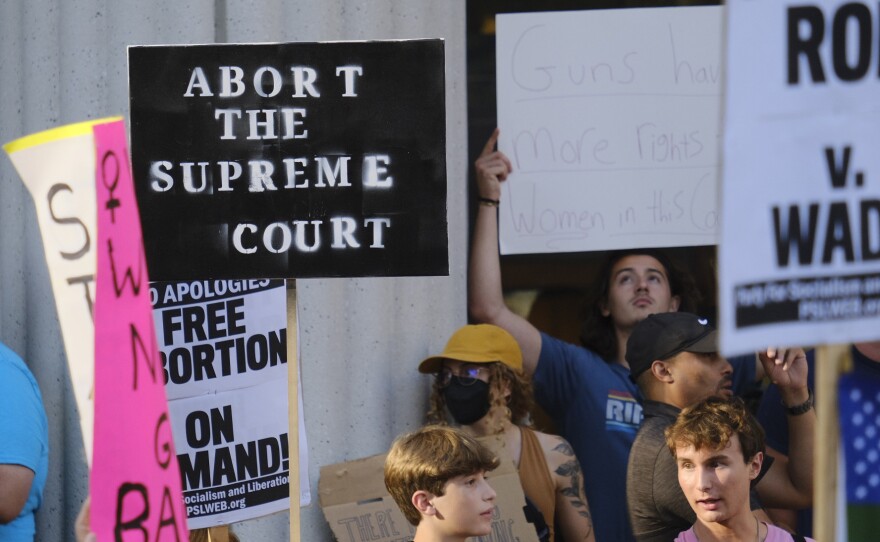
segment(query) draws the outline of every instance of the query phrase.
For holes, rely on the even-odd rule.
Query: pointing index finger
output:
[[[499,136],[500,131],[497,127],[493,132],[486,143],[480,155],[481,156],[485,156],[493,152]]]

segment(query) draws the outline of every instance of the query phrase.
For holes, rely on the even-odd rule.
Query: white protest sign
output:
[[[501,14],[497,16],[497,82],[499,147],[512,161],[513,173],[503,187],[499,218],[501,253],[548,253],[642,247],[708,245],[717,243],[717,180],[721,79],[721,7],[712,6],[539,13]]]
[[[189,282],[159,282],[151,284],[151,298],[169,400],[245,387],[276,379],[285,379],[287,372],[286,337],[287,333],[286,298],[283,281],[262,280],[208,280]]]
[[[838,343],[877,338],[880,323],[880,156],[875,149],[880,138],[880,46],[880,7],[875,3],[819,1],[808,4],[781,0],[743,1],[729,1],[725,118],[722,227],[720,253],[720,318],[723,352],[736,353],[771,345]]]
[[[288,445],[287,406],[287,380],[277,379],[248,388],[232,390],[214,395],[202,395],[169,402],[172,426],[184,485],[184,498],[190,528],[198,528],[233,523],[288,509],[290,459]]]
[[[188,282],[157,282],[151,284],[151,295],[173,430],[183,481],[189,527],[196,528],[222,525],[289,509],[290,454],[288,448],[287,307],[284,280],[207,280]],[[299,458],[302,505],[309,504],[306,444],[303,421],[300,415]]]
[[[107,118],[63,126],[28,136],[9,143],[4,146],[34,201],[65,348],[72,386],[78,410],[86,459],[90,465],[93,457],[94,406],[92,394],[94,385],[95,337],[93,308],[94,304],[94,284],[97,264],[96,253],[96,166],[93,127],[116,119]]]

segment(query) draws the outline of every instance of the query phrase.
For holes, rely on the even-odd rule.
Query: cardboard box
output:
[[[413,539],[415,529],[405,518],[384,486],[383,469],[385,454],[344,463],[322,467],[320,471],[319,490],[320,503],[326,518],[338,542],[407,542]],[[471,538],[471,542],[538,542],[534,526],[527,522],[523,510],[525,499],[517,472],[510,458],[502,457],[501,466],[490,474],[490,483],[497,493],[495,513],[492,524],[492,532],[488,536]]]

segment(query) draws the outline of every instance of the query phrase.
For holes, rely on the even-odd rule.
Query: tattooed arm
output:
[[[562,534],[566,542],[595,542],[595,538],[592,519],[585,493],[583,475],[580,465],[569,443],[563,438],[554,435],[538,434],[549,467],[556,486],[556,530]]]

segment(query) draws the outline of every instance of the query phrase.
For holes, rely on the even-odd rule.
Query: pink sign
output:
[[[100,541],[187,541],[188,536],[179,469],[175,451],[149,297],[149,286],[139,216],[130,172],[124,121],[95,125],[98,248],[95,313],[95,429],[94,458],[91,479],[91,527]]]

